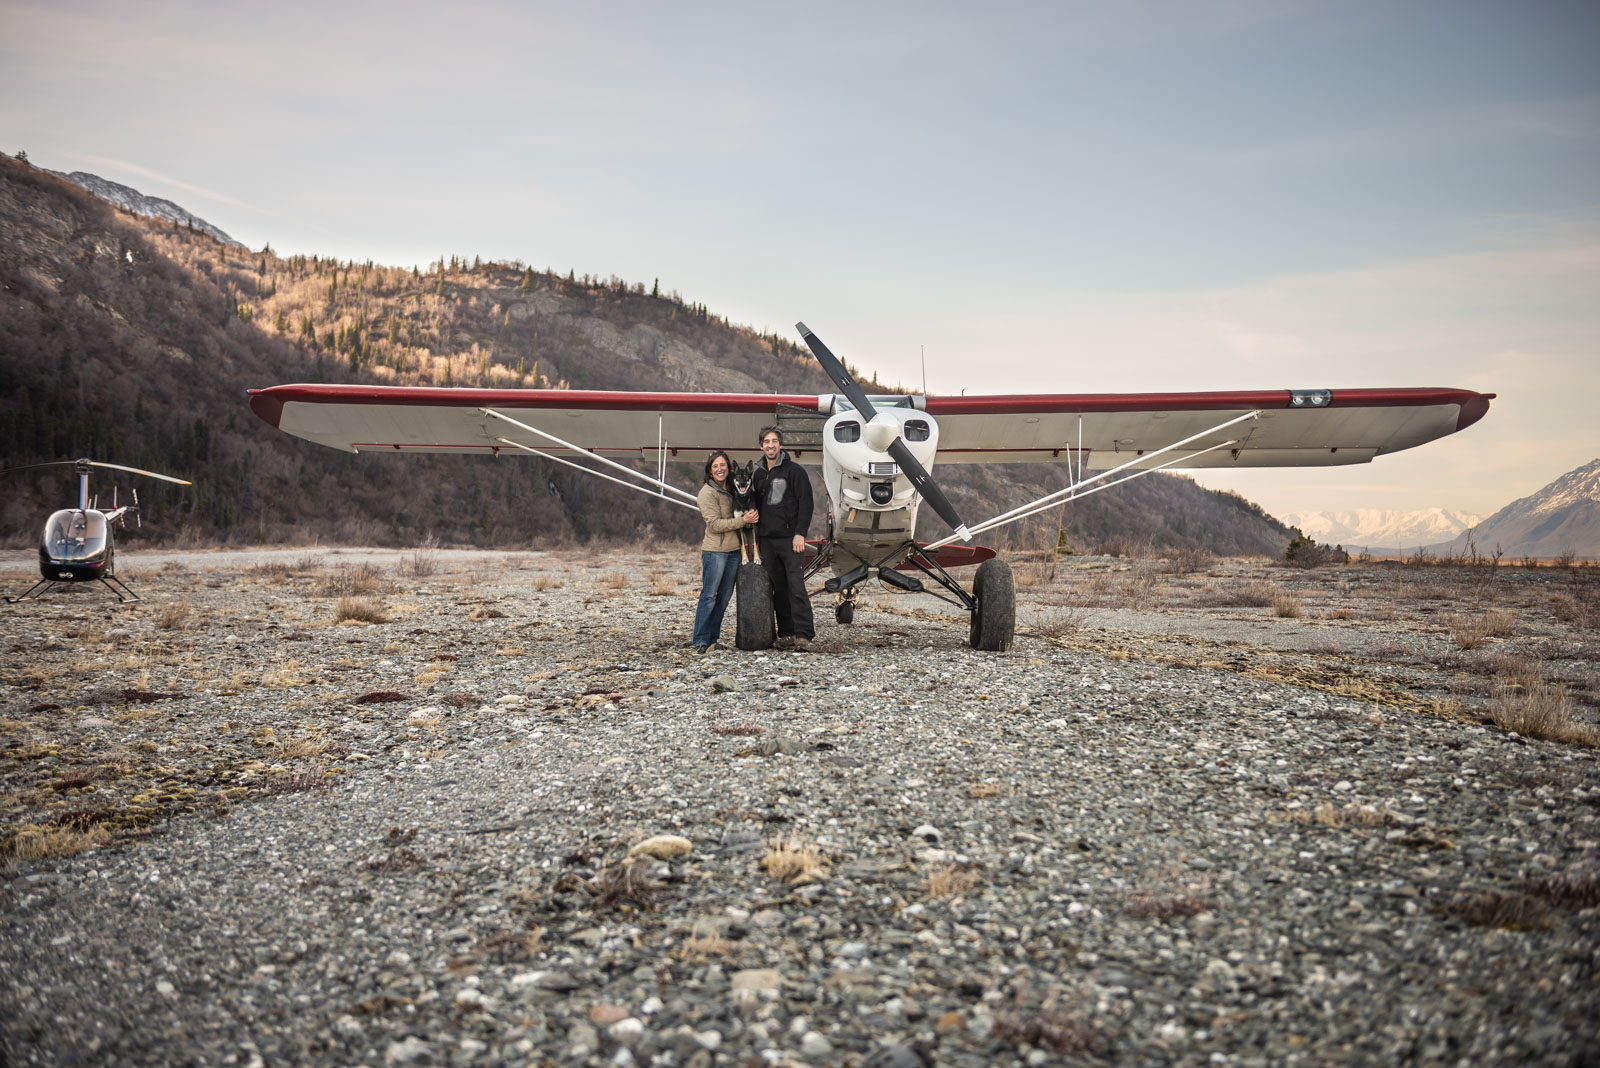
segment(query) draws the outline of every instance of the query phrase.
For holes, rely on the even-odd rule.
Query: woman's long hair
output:
[[[717,485],[712,476],[712,466],[717,458],[721,457],[727,465],[728,475],[728,481],[732,478],[733,464],[728,454],[723,450],[718,449],[712,452],[705,463],[704,468],[704,480],[706,484]]]

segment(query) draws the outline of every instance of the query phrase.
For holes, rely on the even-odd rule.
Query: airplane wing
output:
[[[758,435],[763,427],[777,422],[779,408],[798,409],[817,418],[818,395],[675,393],[563,390],[526,390],[297,384],[250,391],[250,407],[261,419],[288,433],[341,450],[450,453],[497,453],[506,448],[501,438],[560,455],[573,456],[574,451],[483,413],[488,408],[589,451],[607,456],[656,459],[659,451],[700,462],[712,449],[725,449],[737,460],[759,456]],[[819,450],[803,458],[820,464]]]
[[[1456,432],[1483,418],[1494,395],[1444,387],[1147,394],[1039,394],[912,397],[913,404],[936,418],[939,428],[938,463],[1066,462],[1081,447],[1080,463],[1108,469],[1256,410],[1262,415],[1216,436],[1239,439],[1232,447],[1193,458],[1184,468],[1224,466],[1318,466],[1360,463]],[[346,451],[499,453],[506,439],[555,454],[574,452],[482,412],[491,409],[583,449],[612,457],[701,459],[712,449],[725,449],[737,460],[757,456],[756,437],[763,425],[783,425],[792,456],[804,463],[820,463],[820,423],[837,402],[833,396],[802,395],[489,389],[300,384],[250,390],[250,407],[264,421],[288,433]]]
[[[1182,468],[1320,466],[1361,463],[1454,433],[1483,418],[1494,395],[1444,388],[1392,388],[1149,394],[963,396],[929,396],[924,404],[939,426],[938,463],[1065,461],[1081,446],[1084,464],[1096,470],[1120,465],[1256,410],[1260,418],[1235,425],[1215,439],[1238,438],[1232,447],[1192,458]],[[1172,457],[1151,458],[1152,465]]]

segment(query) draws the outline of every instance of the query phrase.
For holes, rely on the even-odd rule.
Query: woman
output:
[[[692,643],[696,652],[704,653],[716,644],[725,612],[733,592],[740,560],[740,528],[757,522],[759,515],[754,509],[737,516],[730,481],[731,461],[725,451],[718,450],[711,453],[705,465],[705,481],[698,494],[698,506],[707,528],[701,547],[702,587],[697,606]]]

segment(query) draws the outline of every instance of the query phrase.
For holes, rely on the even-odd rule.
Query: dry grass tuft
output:
[[[1201,604],[1219,607],[1263,607],[1273,605],[1278,589],[1270,582],[1258,580],[1246,583],[1226,583],[1211,587],[1198,599]]]
[[[977,864],[951,866],[939,866],[930,871],[928,879],[928,895],[932,898],[953,896],[965,893],[981,885],[983,881],[982,869]]]
[[[1472,926],[1493,927],[1511,930],[1528,931],[1547,929],[1551,924],[1549,910],[1542,901],[1525,893],[1488,890],[1469,899],[1445,906],[1444,910],[1458,916]]]
[[[383,587],[383,581],[377,570],[370,564],[364,564],[354,567],[346,565],[335,570],[326,580],[323,589],[324,595],[345,597],[380,592]]]
[[[673,956],[680,960],[698,964],[702,964],[713,958],[730,958],[738,956],[742,950],[740,944],[721,935],[714,930],[709,930],[702,932],[693,932],[674,952]]]
[[[302,793],[327,791],[332,786],[320,767],[311,770],[283,773],[271,777],[258,789],[262,796],[271,797],[285,796]]]
[[[1484,645],[1490,637],[1504,637],[1514,632],[1515,618],[1512,612],[1503,608],[1495,608],[1468,616],[1451,616],[1448,624],[1452,639],[1457,646],[1464,650],[1476,649]]]
[[[1519,887],[1521,891],[1557,907],[1575,911],[1600,906],[1600,878],[1593,872],[1568,872],[1524,881]]]
[[[385,623],[390,619],[382,602],[375,597],[346,595],[340,597],[335,609],[335,622],[351,621],[369,623]]]
[[[606,572],[599,577],[599,585],[612,590],[622,590],[628,586],[628,577],[625,572],[613,570]]]
[[[191,608],[187,600],[180,600],[163,605],[156,624],[158,629],[165,630],[181,629],[191,613]]]
[[[401,559],[401,570],[404,575],[414,578],[423,578],[432,576],[438,571],[440,564],[440,555],[437,538],[430,536],[411,552],[403,555]]]
[[[1202,548],[1185,548],[1168,552],[1167,561],[1169,569],[1178,574],[1191,574],[1209,569],[1216,561],[1215,555],[1209,550]]]
[[[1273,592],[1272,605],[1276,617],[1283,618],[1300,618],[1303,613],[1301,601],[1296,597],[1282,590]]]
[[[1489,710],[1490,719],[1499,727],[1531,738],[1600,747],[1600,730],[1574,719],[1575,702],[1572,696],[1543,677],[1542,668],[1537,662],[1527,661],[1519,676],[1502,679],[1496,686]]]
[[[1089,609],[1079,606],[1062,606],[1054,608],[1041,610],[1033,632],[1036,636],[1048,639],[1060,638],[1074,632],[1087,623],[1093,614]]]
[[[806,844],[795,838],[778,840],[768,844],[767,851],[760,863],[762,868],[773,877],[795,885],[824,880],[829,877],[829,866],[825,857],[815,845]]]
[[[1019,1009],[1000,1013],[995,1016],[988,1035],[992,1040],[1017,1049],[1031,1047],[1049,1054],[1066,1055],[1090,1055],[1102,1052],[1106,1047],[1105,1038],[1097,1027],[1080,1013],[1069,1012],[1052,997],[1034,1011]]]
[[[1181,864],[1171,864],[1156,874],[1150,887],[1135,890],[1126,908],[1127,913],[1134,918],[1150,918],[1164,920],[1176,917],[1193,916],[1216,910],[1219,906],[1209,898],[1209,876],[1202,876],[1198,882],[1185,882]]]
[[[644,858],[603,865],[591,880],[572,872],[564,875],[553,884],[550,897],[565,893],[575,893],[591,904],[610,907],[626,906],[647,909],[653,908],[655,900],[665,888],[665,884],[650,874],[652,863]]]
[[[650,575],[651,584],[647,594],[651,596],[676,596],[678,591],[678,582],[676,578],[666,573],[657,571]]]
[[[547,572],[541,572],[534,575],[529,582],[536,591],[546,591],[553,588],[560,588],[563,584],[555,578],[555,576]]]
[[[54,827],[43,827],[31,824],[21,825],[0,841],[0,859],[11,865],[70,856],[103,846],[111,840],[111,830],[99,823],[91,823],[85,826],[73,825]]]

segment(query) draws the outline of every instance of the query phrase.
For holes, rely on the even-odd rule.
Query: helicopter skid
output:
[[[86,580],[65,580],[46,577],[41,579],[21,595],[14,597],[6,597],[5,602],[14,604],[30,598],[37,599],[56,585],[77,585]],[[95,581],[106,587],[116,597],[119,604],[140,600],[137,594],[113,574],[105,574],[88,581]]]

